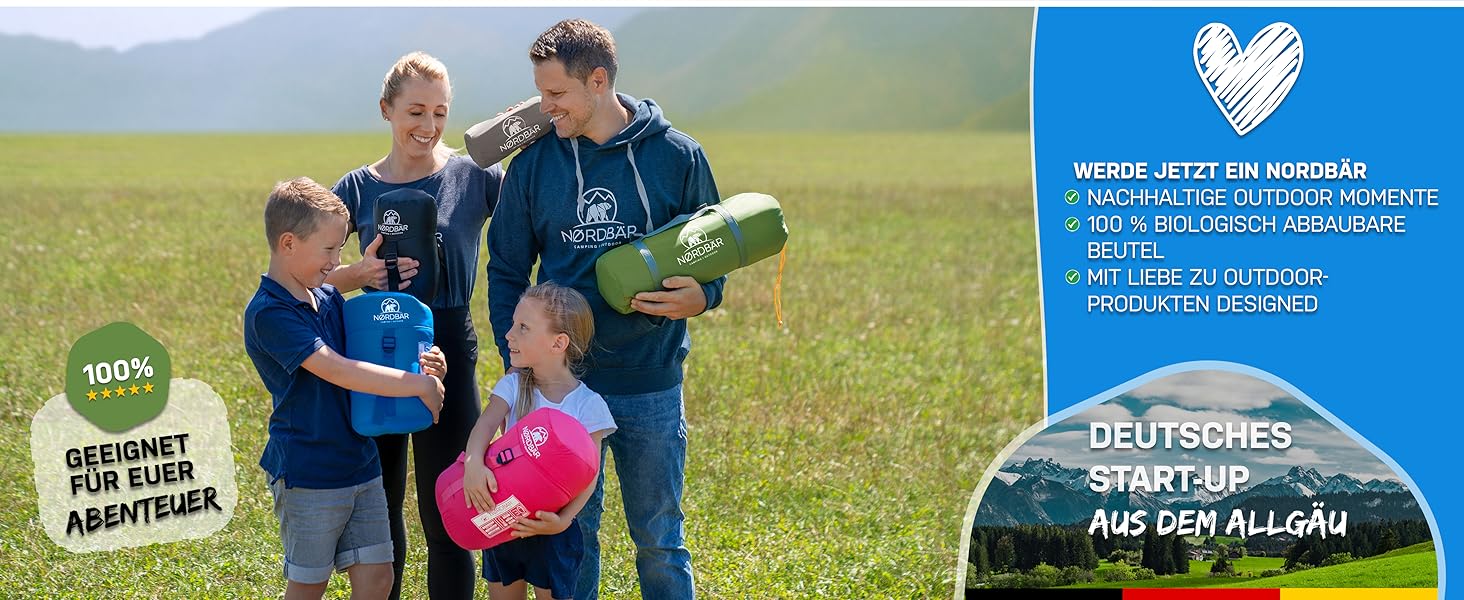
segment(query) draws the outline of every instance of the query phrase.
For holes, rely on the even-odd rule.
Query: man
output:
[[[623,316],[609,307],[597,291],[594,263],[606,250],[639,238],[677,216],[720,201],[704,152],[695,140],[671,127],[655,103],[615,92],[617,65],[614,40],[607,30],[584,20],[566,20],[543,32],[530,49],[536,86],[542,95],[540,110],[554,118],[555,134],[526,147],[511,163],[489,231],[488,297],[495,336],[506,370],[509,364],[506,336],[518,298],[527,286],[536,258],[540,263],[538,280],[573,286],[592,302],[596,333],[582,381],[604,397],[620,429],[605,440],[615,459],[629,530],[637,548],[637,567],[643,598],[689,598],[695,596],[689,553],[685,547],[681,506],[686,446],[682,391],[682,363],[691,347],[685,320],[720,304],[724,278],[703,285],[688,277],[669,277],[661,283],[666,290],[640,293],[631,301],[635,312]],[[597,598],[600,566],[598,532],[603,505],[603,470],[595,492],[578,519],[586,540],[578,588],[581,597]]]

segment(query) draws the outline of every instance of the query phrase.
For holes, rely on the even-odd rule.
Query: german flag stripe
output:
[[[1281,590],[1280,600],[1439,600],[1440,596],[1436,588],[1396,588],[1388,589],[1366,588],[1343,588],[1313,589],[1298,588]]]

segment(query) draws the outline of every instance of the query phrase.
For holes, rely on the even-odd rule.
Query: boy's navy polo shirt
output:
[[[321,379],[300,364],[323,345],[341,354],[344,345],[343,296],[329,283],[311,291],[320,307],[318,312],[308,303],[296,299],[280,283],[262,275],[260,286],[246,308],[243,320],[245,345],[248,354],[274,401],[268,429],[268,440],[259,465],[275,480],[284,476],[287,487],[330,489],[358,485],[382,475],[375,440],[358,434],[350,425],[349,396],[347,390]]]

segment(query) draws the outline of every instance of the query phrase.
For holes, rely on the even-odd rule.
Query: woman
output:
[[[384,78],[379,105],[383,119],[390,123],[393,143],[387,156],[344,175],[332,190],[347,204],[363,255],[361,262],[338,268],[327,281],[343,291],[361,288],[386,288],[385,262],[374,255],[380,240],[374,221],[374,201],[383,193],[402,188],[420,189],[437,199],[438,230],[445,256],[432,307],[436,342],[446,356],[449,369],[444,384],[446,392],[438,424],[411,435],[415,459],[419,512],[428,547],[428,592],[434,598],[471,598],[476,578],[472,554],[454,544],[445,531],[435,502],[435,477],[456,460],[481,412],[475,377],[479,341],[469,313],[483,228],[497,201],[503,171],[497,164],[485,170],[441,143],[451,99],[451,88],[445,66],[427,53],[416,52],[400,58]],[[391,518],[395,577],[392,599],[399,598],[406,548],[406,535],[402,509],[406,485],[407,435],[386,435],[377,438]],[[410,288],[419,263],[406,257],[398,259],[402,289]]]

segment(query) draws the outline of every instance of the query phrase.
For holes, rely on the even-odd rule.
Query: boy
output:
[[[443,397],[444,358],[435,346],[422,356],[423,375],[344,358],[340,351],[344,347],[343,296],[324,280],[338,264],[347,233],[348,210],[339,198],[310,179],[301,177],[276,185],[265,206],[265,230],[272,248],[269,267],[243,317],[245,348],[273,400],[268,441],[259,464],[267,472],[284,549],[284,573],[287,580],[286,599],[322,597],[333,569],[348,573],[354,597],[385,598],[393,587],[392,549],[379,459],[374,441],[353,431],[349,421],[348,389],[388,396],[419,396],[437,420]]]

